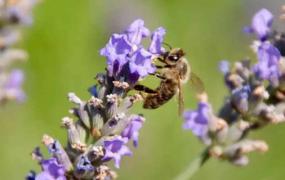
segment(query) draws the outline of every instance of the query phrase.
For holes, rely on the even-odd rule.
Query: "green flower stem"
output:
[[[187,180],[191,179],[194,175],[204,164],[210,157],[208,152],[208,148],[206,148],[197,158],[192,161],[182,173],[177,176],[174,180]]]

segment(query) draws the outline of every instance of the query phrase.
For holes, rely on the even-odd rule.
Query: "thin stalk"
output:
[[[210,157],[209,155],[208,148],[206,148],[203,152],[192,161],[190,163],[184,171],[177,176],[174,180],[187,180],[191,179],[194,175],[204,164]]]

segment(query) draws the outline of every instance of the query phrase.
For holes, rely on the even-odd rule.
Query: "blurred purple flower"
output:
[[[140,19],[137,19],[129,26],[125,32],[128,38],[128,40],[131,44],[138,45],[141,43],[142,38],[144,38],[150,35],[150,31],[145,27],[144,26],[144,21]]]
[[[258,77],[263,80],[275,81],[280,76],[279,65],[280,64],[278,64],[281,57],[281,55],[278,49],[271,44],[269,43],[262,43],[258,48],[257,54],[258,58],[258,62],[253,68],[253,70],[257,77]]]
[[[154,65],[152,63],[152,58],[151,60],[152,54],[143,48],[139,48],[139,49],[134,52],[134,53],[130,58],[129,66],[130,68],[130,72],[133,73],[137,73],[142,79],[150,73],[154,73],[156,69]]]
[[[125,128],[121,134],[122,137],[125,137],[129,139],[129,140],[132,139],[133,141],[134,146],[137,147],[138,145],[138,141],[139,131],[142,127],[143,124],[145,120],[142,116],[136,115],[130,117],[131,119],[126,128]]]
[[[249,85],[245,85],[240,88],[234,89],[232,92],[232,101],[233,105],[237,108],[239,112],[244,113],[246,113],[248,110],[248,99],[250,95],[251,91],[250,87]]]
[[[10,74],[7,81],[5,85],[5,90],[7,94],[8,97],[15,98],[19,101],[23,101],[25,99],[25,95],[21,87],[24,79],[24,75],[22,71],[17,69],[18,70],[13,70]]]
[[[193,133],[193,134],[201,139],[207,139],[209,126],[208,128],[210,108],[208,104],[204,102],[200,102],[198,105],[198,109],[193,111],[194,110],[189,110],[184,112],[184,121],[183,128],[186,129],[190,129]]]
[[[271,12],[269,10],[265,9],[261,9],[255,14],[252,20],[252,22],[251,27],[247,27],[246,26],[245,31],[251,33],[255,33],[257,36],[261,41],[265,41],[266,40],[269,33],[270,33],[270,29],[272,25],[273,20],[273,16]]]
[[[35,180],[66,180],[64,167],[58,163],[56,159],[54,158],[49,158],[51,159],[43,160],[41,162],[42,172],[36,175]]]
[[[219,69],[223,74],[227,74],[230,70],[229,64],[230,65],[228,61],[224,60],[222,61],[220,61],[219,65]]]
[[[8,0],[8,5],[6,10],[7,16],[9,20],[15,23],[19,23],[17,22],[27,25],[31,25],[33,22],[32,14],[31,10],[33,7],[37,2],[37,0],[20,0],[22,1],[10,2]]]
[[[125,145],[128,141],[128,139],[120,136],[115,136],[109,140],[105,140],[104,143],[105,154],[102,160],[105,161],[110,161],[108,160],[114,159],[115,163],[115,167],[119,169],[120,165],[121,156],[128,156],[132,155],[132,153],[129,148]]]
[[[151,39],[152,39],[149,49],[150,52],[154,54],[160,54],[164,52],[165,52],[165,50],[162,46],[164,35],[166,34],[166,30],[162,27],[160,27],[156,29],[152,34]]]

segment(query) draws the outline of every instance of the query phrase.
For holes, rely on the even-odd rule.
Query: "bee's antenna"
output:
[[[162,43],[167,46],[171,51],[172,47],[170,44],[169,44],[165,42]]]

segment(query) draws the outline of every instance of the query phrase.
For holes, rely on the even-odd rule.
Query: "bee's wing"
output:
[[[193,88],[196,92],[196,93],[200,94],[204,92],[205,90],[204,84],[203,82],[195,73],[191,72],[190,77],[190,84],[192,88],[193,86]]]
[[[182,90],[182,83],[180,78],[178,78],[178,111],[179,115],[182,115],[184,108],[184,102]]]

